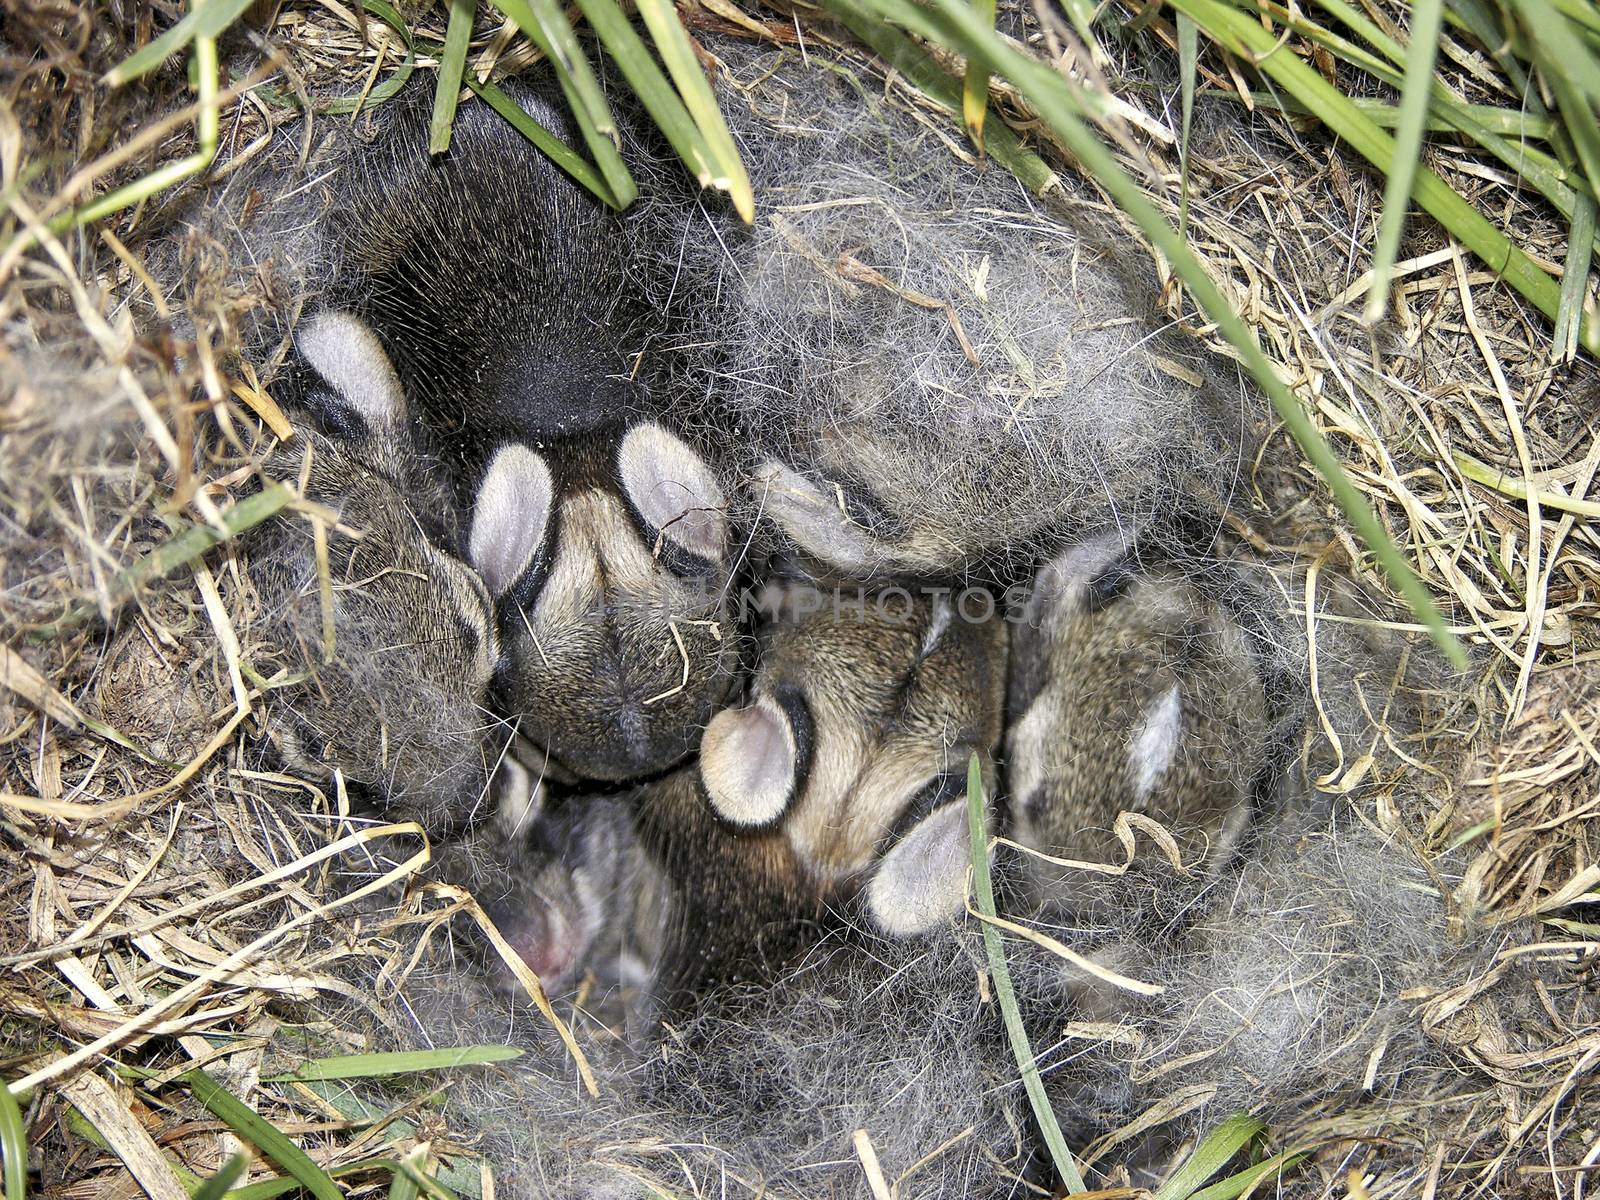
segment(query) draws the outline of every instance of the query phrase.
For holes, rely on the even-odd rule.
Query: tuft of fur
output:
[[[673,295],[716,298],[693,329],[684,368],[744,449],[750,509],[774,520],[787,543],[856,577],[885,573],[944,575],[981,568],[1022,567],[1066,536],[1153,523],[1200,497],[1226,497],[1239,464],[1250,404],[1240,389],[1163,332],[1148,298],[1155,294],[1116,236],[1082,208],[1063,221],[1059,207],[1031,198],[1006,171],[955,162],[943,133],[881,99],[841,61],[802,65],[800,58],[732,44],[718,47],[729,79],[720,94],[762,206],[752,229],[705,217],[663,234],[681,266]]]
[[[1381,1109],[1431,1097],[1457,1063],[1426,1035],[1414,1012],[1417,999],[1479,978],[1489,969],[1496,944],[1494,934],[1453,923],[1433,880],[1384,838],[1352,820],[1328,824],[1301,812],[1275,821],[1262,851],[1220,880],[1185,879],[1153,867],[1080,887],[1072,923],[1048,931],[1101,966],[1163,990],[1155,997],[1138,997],[1034,951],[1023,950],[1015,969],[1036,1033],[1035,1049],[1061,1124],[1092,1161],[1139,1163],[1155,1173],[1185,1136],[1244,1111],[1287,1127],[1325,1103]],[[1065,990],[1079,1001],[1064,1032],[1044,1019]],[[1171,1105],[1164,1119],[1153,1123],[1139,1118],[1160,1104]],[[1528,987],[1527,980],[1505,980],[1503,988]]]
[[[598,1081],[599,1097],[585,1095],[569,1057],[547,1025],[526,1003],[469,975],[413,976],[407,995],[415,1024],[400,1044],[512,1044],[524,1047],[527,1057],[452,1086],[442,1115],[452,1128],[476,1131],[475,1151],[492,1163],[498,1195],[515,1199],[655,1195],[667,1180],[688,1194],[789,1197],[874,1195],[856,1150],[856,1131],[863,1130],[890,1181],[904,1175],[904,1195],[994,1197],[1011,1195],[1028,1153],[1018,1085],[1009,1081],[998,1011],[979,989],[973,937],[948,930],[914,943],[826,939],[792,972],[758,986],[731,986],[702,994],[646,1046],[632,1047],[578,1013],[576,1031]]]

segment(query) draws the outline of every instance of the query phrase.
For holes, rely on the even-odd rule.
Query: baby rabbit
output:
[[[391,355],[419,423],[419,436],[441,459],[470,518],[456,548],[481,573],[494,600],[507,653],[497,678],[497,699],[510,720],[571,776],[618,781],[658,772],[685,758],[735,678],[737,650],[727,595],[735,559],[718,468],[690,439],[691,422],[676,416],[654,360],[661,317],[645,302],[636,275],[647,255],[629,253],[630,227],[571,181],[501,117],[483,105],[465,105],[456,117],[450,152],[430,158],[426,107],[400,103],[373,143],[350,156],[341,173],[340,265],[329,302],[361,315]],[[514,97],[548,127],[564,128],[564,108],[532,92],[513,88]]]
[[[771,619],[760,635],[761,657],[746,705],[719,712],[706,728],[697,769],[679,773],[643,792],[639,809],[641,829],[677,890],[675,920],[669,935],[670,972],[680,986],[742,975],[779,962],[794,950],[799,927],[859,907],[869,926],[890,937],[921,934],[962,910],[968,853],[965,781],[969,756],[976,752],[992,779],[992,755],[1000,735],[1005,655],[1004,626],[992,617],[968,621],[948,596],[932,598],[898,589],[849,595],[798,584],[777,584],[762,599]]]
[[[666,904],[665,884],[639,842],[632,808],[625,798],[610,796],[547,797],[541,782],[525,767],[508,755],[495,778],[496,818],[468,836],[437,849],[435,873],[469,888],[512,948],[538,977],[548,995],[562,995],[587,978],[597,984],[601,1000],[631,986],[648,990],[659,962]],[[511,987],[508,974],[491,962],[491,975]]]
[[[338,773],[395,817],[414,817],[436,835],[448,832],[477,814],[504,735],[484,705],[500,651],[491,598],[480,577],[444,547],[454,542],[451,507],[408,444],[406,405],[398,377],[373,332],[353,316],[329,312],[303,323],[296,337],[296,357],[280,394],[291,411],[309,421],[302,435],[278,447],[265,464],[265,472],[295,485],[303,476],[305,498],[338,515],[326,533],[334,641],[328,655],[312,524],[292,513],[255,533],[246,545],[251,575],[265,602],[272,634],[285,648],[298,647],[289,670],[310,670],[303,684],[274,692],[268,733],[291,769],[317,779]]]
[[[703,390],[717,400],[754,484],[751,508],[776,522],[792,547],[856,578],[1013,576],[1085,531],[1158,518],[1185,496],[1221,494],[1237,470],[1246,404],[1237,384],[1165,330],[1154,279],[1098,204],[1080,202],[1066,177],[1051,180],[1048,202],[1029,195],[1011,173],[957,163],[944,132],[893,102],[841,60],[822,70],[764,46],[719,49],[726,82],[718,98],[737,140],[760,151],[746,157],[762,208],[750,228],[694,211],[673,242],[692,287],[671,276],[669,293],[690,308],[687,360],[700,363]]]
[[[1069,859],[1114,862],[1124,857],[1112,829],[1122,811],[1152,818],[1170,832],[1186,862],[1203,857],[1209,871],[1223,866],[1250,821],[1272,741],[1263,685],[1245,636],[1236,622],[1174,569],[1141,568],[1116,537],[1082,543],[1062,553],[1038,572],[1030,602],[1013,634],[1006,761],[1014,838],[1025,846]]]

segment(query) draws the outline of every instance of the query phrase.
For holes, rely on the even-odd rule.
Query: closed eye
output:
[[[791,684],[784,684],[775,691],[773,699],[788,720],[794,741],[795,755],[793,794],[798,797],[805,795],[812,763],[816,739],[815,724],[811,709],[801,689]]]
[[[932,777],[907,803],[880,844],[880,850],[885,850],[896,843],[936,810],[953,801],[964,798],[966,788],[965,773],[941,772]]]
[[[717,560],[689,550],[677,539],[672,536],[672,526],[695,518],[697,510],[691,510],[668,522],[666,527],[655,530],[630,503],[630,510],[642,537],[650,547],[652,558],[674,575],[682,579],[700,581],[720,575],[721,565]]]
[[[876,539],[893,539],[904,533],[901,524],[884,506],[870,487],[853,479],[830,479],[823,481],[823,486],[834,490],[838,500],[842,502],[844,515],[853,523],[859,526]]]
[[[559,545],[558,513],[551,513],[550,528],[544,543],[507,593],[498,599],[498,603],[505,612],[531,612],[548,578],[554,563],[555,549]]]

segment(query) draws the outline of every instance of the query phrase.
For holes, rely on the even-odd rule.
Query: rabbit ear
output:
[[[405,420],[404,393],[396,371],[373,330],[353,314],[332,310],[319,313],[300,325],[295,338],[296,348],[347,409],[359,416],[369,431],[381,435],[398,429]]]
[[[784,531],[801,550],[830,565],[849,570],[861,570],[869,565],[872,553],[871,539],[866,529],[851,520],[841,508],[837,498],[789,467],[775,460],[767,460],[756,469],[755,480],[759,499],[764,510]]]
[[[941,806],[911,828],[878,862],[864,892],[868,911],[878,930],[892,937],[908,937],[925,933],[964,910],[969,843],[965,801],[956,801]]]
[[[768,826],[782,817],[794,793],[799,755],[794,728],[780,706],[765,698],[750,707],[724,710],[709,722],[702,742],[700,771],[711,806],[722,818],[737,827],[752,829]]]
[[[476,496],[468,542],[468,558],[496,599],[506,593],[531,565],[547,534],[553,502],[553,480],[548,466],[540,456],[524,445],[510,444],[498,450],[486,470]]]
[[[524,766],[508,754],[501,761],[494,776],[494,786],[498,797],[495,816],[496,829],[510,843],[522,837],[540,819],[545,807],[545,788],[542,776],[536,777]]]
[[[1118,529],[1104,532],[1088,538],[1068,548],[1039,569],[1023,616],[1033,625],[1049,624],[1054,609],[1064,608],[1068,611],[1076,611],[1084,607],[1097,580],[1109,573],[1131,554],[1136,538],[1135,531]]]
[[[724,495],[706,461],[682,439],[656,423],[642,422],[629,428],[618,450],[618,468],[624,491],[646,523],[681,548],[706,559],[721,560],[725,551],[726,523]]]
[[[1169,768],[1177,752],[1184,732],[1180,686],[1175,683],[1152,700],[1146,711],[1143,722],[1128,748],[1128,765],[1138,800],[1146,799]]]

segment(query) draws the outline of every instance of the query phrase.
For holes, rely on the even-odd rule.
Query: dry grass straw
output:
[[[200,1063],[330,1169],[380,1151],[398,1158],[417,1150],[421,1120],[360,1121],[305,1086],[261,1086],[264,1063],[294,1062],[283,1015],[321,997],[396,1028],[400,989],[460,899],[417,891],[407,907],[374,915],[360,895],[414,874],[424,859],[406,827],[356,824],[342,797],[260,769],[241,735],[258,731],[263,700],[293,669],[261,644],[248,574],[227,552],[180,563],[124,601],[117,578],[171,537],[170,521],[216,526],[283,419],[237,352],[239,322],[252,307],[283,300],[237,286],[198,236],[171,224],[192,186],[86,230],[0,256],[0,837],[0,1076],[19,1082],[43,1184],[59,1197],[175,1196],[226,1161],[235,1139],[172,1081]],[[1393,323],[1373,332],[1359,318],[1380,185],[1339,153],[1278,123],[1250,141],[1224,127],[1190,163],[1189,235],[1456,624],[1483,653],[1465,705],[1434,696],[1432,727],[1386,747],[1411,769],[1374,780],[1375,746],[1345,746],[1327,786],[1379,785],[1363,816],[1426,861],[1457,847],[1468,865],[1446,898],[1460,921],[1504,927],[1500,963],[1535,955],[1567,973],[1513,1015],[1488,998],[1495,971],[1466,988],[1410,996],[1424,1029],[1481,1069],[1412,1111],[1309,1111],[1276,1141],[1315,1148],[1306,1177],[1355,1196],[1571,1195],[1600,1158],[1593,1118],[1600,1024],[1593,977],[1600,959],[1600,663],[1600,537],[1589,496],[1600,457],[1595,364],[1553,365],[1547,331],[1480,267],[1421,224],[1398,265]],[[0,129],[7,239],[76,201],[194,149],[176,71],[115,94],[94,81],[150,34],[150,13],[62,0],[8,11]],[[353,7],[305,2],[279,6],[271,28],[248,34],[281,53],[281,89],[307,97],[368,91],[405,61],[401,40]],[[1365,556],[1331,520],[1328,497],[1282,437],[1252,479],[1263,528],[1239,531],[1256,545],[1366,567]],[[1564,259],[1563,227],[1492,163],[1444,147],[1431,164],[1552,268]],[[1178,220],[1175,117],[1127,61],[1116,100],[1124,157],[1166,184],[1151,193]],[[226,106],[218,172],[237,170],[277,132],[310,148],[316,125],[250,94]],[[691,28],[744,29],[793,45],[794,24],[760,21],[721,2],[687,10]],[[164,294],[143,261],[154,238],[184,239],[184,293]],[[475,42],[468,68],[520,66],[527,53],[503,31]],[[1475,99],[1493,83],[1450,62],[1461,94]],[[85,599],[114,621],[55,624]],[[353,1036],[325,1026],[318,1039],[333,1052],[363,1048]],[[1208,63],[1204,84],[1237,93],[1240,76]],[[1321,616],[1313,572],[1302,612],[1313,635]],[[876,1194],[886,1186],[867,1141],[857,1147]],[[1167,290],[1172,320],[1194,323],[1175,288]],[[379,981],[369,994],[347,985],[352,972]],[[134,1084],[119,1063],[157,1072]],[[1159,14],[1149,35],[1175,41]]]

